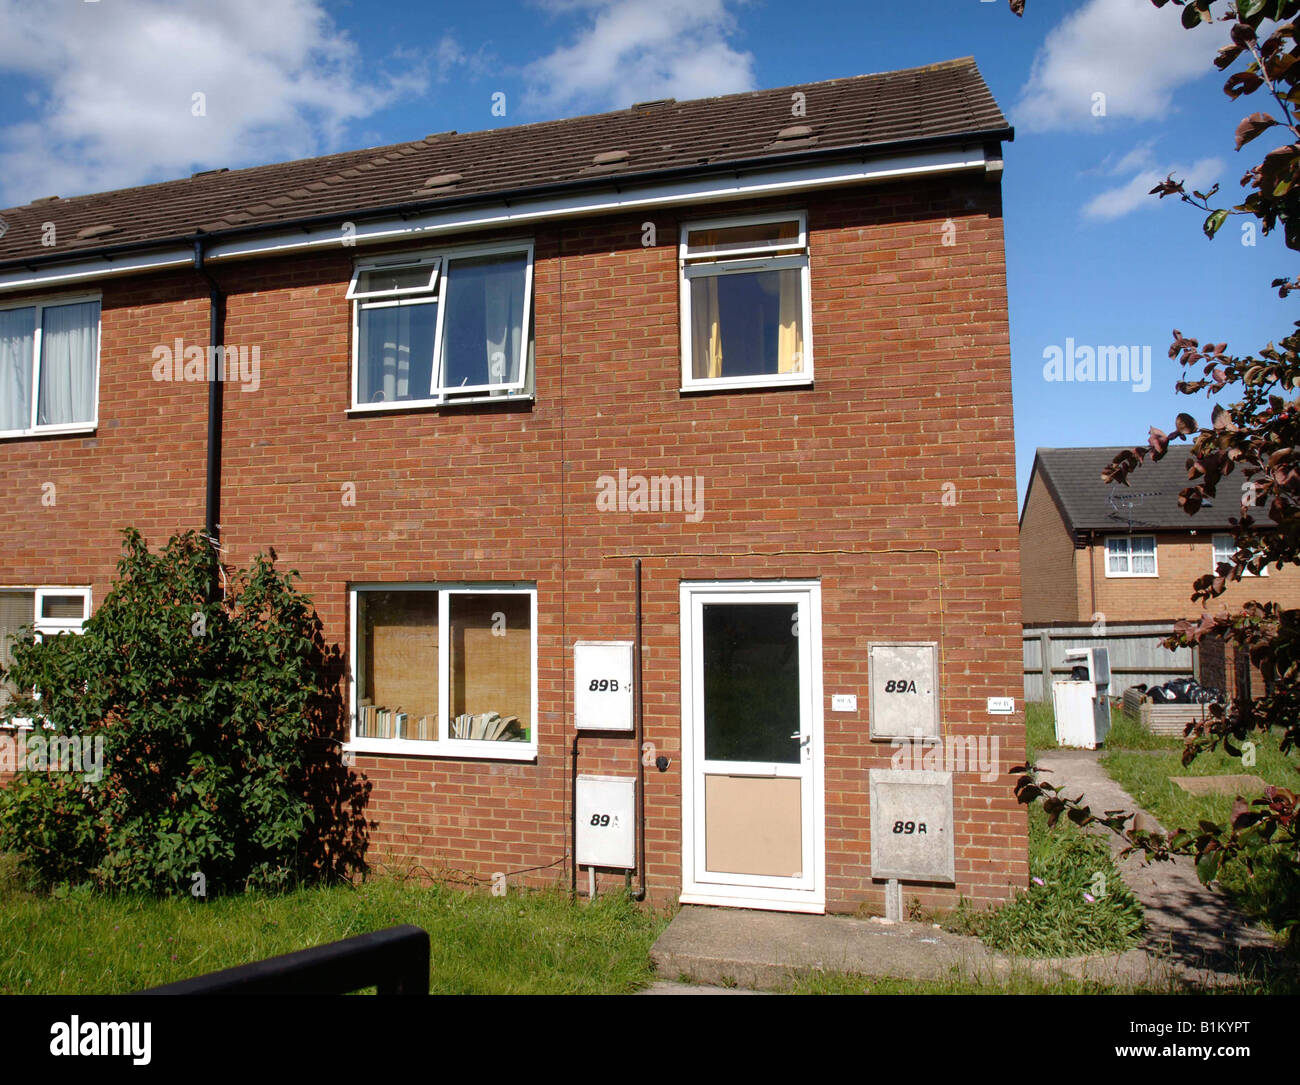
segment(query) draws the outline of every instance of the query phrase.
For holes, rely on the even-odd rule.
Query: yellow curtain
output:
[[[722,348],[720,328],[720,313],[717,278],[713,275],[694,279],[692,286],[692,321],[693,325],[692,366],[694,378],[716,378],[722,376]]]
[[[778,372],[782,374],[802,372],[803,367],[801,333],[801,273],[797,270],[780,271],[778,350]]]

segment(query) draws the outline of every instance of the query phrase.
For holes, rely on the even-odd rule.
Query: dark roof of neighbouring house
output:
[[[530,193],[708,171],[739,163],[771,164],[914,145],[1010,139],[1014,136],[971,57],[923,67],[683,102],[670,99],[603,114],[477,132],[436,134],[413,142],[237,170],[210,171],[185,179],[66,199],[42,199],[0,212],[8,228],[0,240],[0,264],[33,264],[60,257],[192,238],[198,233],[252,232],[312,219],[409,208],[435,209],[483,197]],[[42,223],[56,223],[57,247],[42,247]],[[792,94],[805,93],[807,117],[792,116]]]
[[[1203,505],[1194,515],[1188,515],[1178,503],[1178,494],[1193,483],[1188,479],[1185,450],[1174,444],[1159,462],[1146,461],[1128,476],[1128,486],[1102,482],[1101,472],[1124,448],[1117,446],[1070,448],[1038,448],[1025,502],[1027,508],[1030,493],[1038,478],[1042,478],[1071,531],[1125,531],[1129,529],[1201,530],[1227,528],[1231,517],[1240,517],[1241,494],[1234,477],[1221,486],[1215,499]]]

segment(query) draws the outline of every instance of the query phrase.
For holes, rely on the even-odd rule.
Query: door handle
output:
[[[805,747],[809,745],[811,738],[811,734],[804,736],[799,731],[788,736],[792,739],[800,739],[800,746]]]

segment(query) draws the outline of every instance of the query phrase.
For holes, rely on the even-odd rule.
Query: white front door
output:
[[[824,862],[820,588],[814,581],[686,583],[682,585],[683,857],[683,902],[815,912],[824,911]]]

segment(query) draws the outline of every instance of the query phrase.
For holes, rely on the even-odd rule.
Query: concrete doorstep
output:
[[[1189,982],[1215,986],[1237,982],[1237,976],[1192,969],[1141,949],[1114,955],[1060,959],[1011,958],[990,950],[975,938],[948,933],[930,924],[885,922],[869,919],[688,906],[681,908],[650,952],[660,981],[686,980],[693,985],[778,991],[792,980],[823,972],[844,972],[870,977],[939,981],[960,976],[967,979],[993,981],[1024,974],[1045,980],[1074,978],[1128,986],[1177,987]]]

